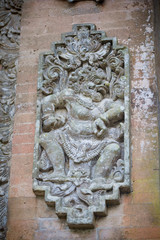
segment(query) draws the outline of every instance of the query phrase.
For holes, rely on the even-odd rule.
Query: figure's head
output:
[[[109,87],[109,83],[107,80],[106,74],[105,73],[102,69],[98,68],[97,69],[93,67],[87,65],[85,68],[85,66],[78,69],[70,74],[68,83],[68,87],[73,89],[75,92],[76,93],[80,93],[87,97],[93,98],[92,99],[93,101],[98,102],[102,100],[106,95],[108,93]]]

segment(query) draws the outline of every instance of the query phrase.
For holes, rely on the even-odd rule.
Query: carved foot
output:
[[[55,129],[61,127],[65,124],[65,117],[63,116],[58,116],[54,117],[52,116],[48,118],[49,119],[44,120],[43,125],[44,130],[48,132],[53,129]]]
[[[90,186],[90,190],[92,191],[103,190],[108,190],[112,189],[113,185],[111,184],[106,183],[106,179],[104,178],[95,178]]]
[[[43,127],[45,131],[49,131],[53,128],[55,121],[55,117],[51,117],[47,118],[45,121],[44,119],[43,126]]]
[[[56,173],[54,172],[49,174],[44,173],[40,174],[39,175],[38,179],[40,180],[47,181],[52,181],[50,182],[54,181],[55,183],[55,181],[59,182],[63,181],[63,183],[66,179],[66,177],[64,173],[63,175],[61,171],[61,173],[57,172]]]

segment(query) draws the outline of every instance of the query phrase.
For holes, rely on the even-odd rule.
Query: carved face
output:
[[[81,89],[81,93],[85,96],[91,97],[93,101],[98,102],[102,100],[104,98],[108,91],[108,88],[109,84],[105,79],[95,78],[94,80],[86,82],[82,85]]]
[[[108,92],[109,87],[109,83],[106,79],[106,75],[104,71],[101,69],[96,69],[89,66],[86,67],[88,68],[82,68],[75,72],[73,72],[70,74],[68,83],[68,87],[73,89],[75,92],[76,93],[81,93],[85,96],[92,98],[93,101],[98,102],[102,100]]]

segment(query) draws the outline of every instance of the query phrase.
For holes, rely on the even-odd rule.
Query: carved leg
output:
[[[95,178],[102,178],[107,177],[107,176],[110,172],[112,168],[115,161],[119,158],[120,158],[120,146],[116,143],[111,143],[104,148],[103,152],[98,160],[96,164],[95,173]]]
[[[61,147],[58,143],[50,133],[45,133],[40,136],[40,144],[45,150],[50,160],[53,165],[54,171],[53,173],[48,176],[52,177],[57,177],[64,176],[65,174],[64,170],[65,158],[63,150]]]

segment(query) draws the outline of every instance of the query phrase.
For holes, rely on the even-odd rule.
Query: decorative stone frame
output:
[[[36,125],[35,142],[34,155],[33,178],[33,190],[36,195],[44,195],[46,203],[51,206],[55,205],[57,216],[62,217],[67,216],[67,222],[70,228],[94,228],[94,216],[103,216],[107,215],[107,209],[106,205],[120,204],[120,192],[128,193],[130,190],[130,161],[131,157],[130,150],[130,92],[129,69],[129,58],[128,49],[125,47],[117,45],[117,41],[115,37],[113,38],[107,38],[105,32],[101,31],[96,31],[96,26],[93,24],[75,24],[73,27],[73,32],[62,34],[61,42],[57,42],[52,44],[51,51],[40,54],[39,72],[38,83],[37,108],[37,116]],[[77,32],[78,28],[89,28],[89,36],[92,36],[96,34],[101,34],[101,44],[111,42],[112,50],[115,51],[121,50],[124,56],[124,76],[125,80],[124,95],[124,104],[125,108],[124,113],[124,130],[124,176],[123,181],[113,183],[113,188],[112,193],[107,195],[107,183],[106,186],[106,193],[104,196],[100,196],[98,205],[91,204],[82,214],[75,214],[74,208],[70,207],[66,207],[62,205],[63,197],[55,196],[51,195],[51,187],[40,177],[39,167],[40,149],[39,140],[40,134],[42,130],[42,90],[44,77],[43,76],[44,62],[44,58],[48,55],[57,55],[56,51],[57,47],[61,46],[65,48],[66,44],[66,38],[69,37],[73,38],[78,36]],[[61,178],[58,180],[54,180],[57,181],[62,182]],[[55,182],[52,178],[50,182]]]

